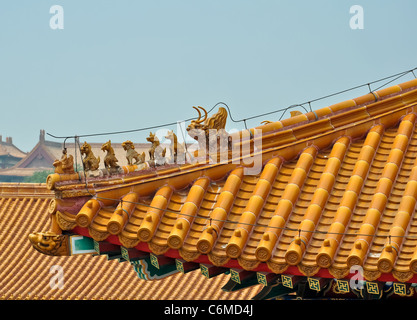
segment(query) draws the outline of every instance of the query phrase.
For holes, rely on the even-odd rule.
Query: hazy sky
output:
[[[0,136],[12,136],[14,144],[24,151],[30,151],[38,141],[40,128],[59,136],[76,135],[133,129],[174,122],[190,118],[196,114],[192,107],[199,105],[209,109],[218,102],[223,101],[230,107],[234,120],[279,109],[417,67],[417,0],[386,1],[354,0],[302,1],[255,0],[165,1],[80,1],[76,0],[32,1],[0,1]],[[129,139],[135,142],[145,142],[145,132],[80,139],[89,142],[113,140],[119,142]],[[50,7],[59,4],[63,9],[64,29],[52,29]],[[368,93],[364,88],[336,98],[313,103],[314,109]],[[352,29],[349,22],[355,15],[349,11],[354,4],[363,7],[363,29]],[[277,120],[277,114],[248,121],[248,127],[254,127],[264,120]],[[243,129],[243,123],[229,123],[227,129]],[[414,76],[408,75],[394,83],[410,81]]]

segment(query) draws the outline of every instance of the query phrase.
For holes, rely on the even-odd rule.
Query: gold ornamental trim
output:
[[[55,215],[56,215],[56,220],[59,226],[62,230],[72,230],[76,225],[75,219],[73,220],[68,219],[68,217],[64,214],[59,211],[57,211]]]

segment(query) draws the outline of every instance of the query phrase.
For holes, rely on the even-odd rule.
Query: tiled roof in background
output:
[[[79,255],[75,256],[46,256],[33,249],[28,239],[28,233],[33,230],[48,230],[50,226],[48,208],[50,201],[54,194],[46,189],[44,184],[0,184],[0,300],[7,299],[50,299],[54,300],[99,299],[113,300],[117,299],[128,300],[178,299],[185,300],[191,299],[212,300],[223,299],[227,300],[240,299],[249,299],[259,292],[261,284],[235,292],[225,292],[220,289],[229,280],[229,276],[223,274],[211,279],[205,278],[199,270],[184,274],[178,274],[159,280],[146,281],[138,278],[129,262],[120,263],[116,260],[110,261],[104,256]],[[64,281],[62,289],[56,288],[52,289],[50,283],[53,279],[54,273],[50,268],[57,265],[61,266],[64,274]]]
[[[8,143],[4,143],[0,142],[0,155],[9,155],[18,158],[24,158],[26,155],[27,154],[20,150],[12,144]]]

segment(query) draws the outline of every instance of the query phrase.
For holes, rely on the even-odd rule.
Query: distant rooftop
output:
[[[9,156],[17,158],[22,158],[26,156],[26,153],[22,151],[13,144],[12,137],[6,137],[6,139],[4,142],[1,134],[0,136],[0,156]]]

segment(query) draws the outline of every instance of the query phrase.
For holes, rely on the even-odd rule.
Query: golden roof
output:
[[[199,299],[203,300],[232,299],[249,299],[259,291],[261,287],[257,286],[235,292],[226,292],[219,289],[228,282],[228,275],[220,275],[214,279],[208,280],[197,270],[186,274],[175,274],[168,278],[154,281],[147,281],[139,278],[128,262],[120,263],[116,260],[109,261],[105,255],[93,257],[89,255],[65,256],[46,256],[32,249],[27,239],[28,230],[45,230],[49,228],[50,218],[47,213],[50,202],[54,194],[45,188],[45,184],[13,183],[0,183],[0,246],[0,300],[46,300],[86,300],[163,300],[167,299],[178,300]],[[64,279],[62,288],[51,288],[51,281],[55,275],[52,271],[54,266],[61,266],[63,271]],[[207,281],[211,284],[206,287]],[[204,286],[204,290],[198,289]]]
[[[57,224],[56,228],[91,237],[99,242],[104,241],[156,255],[180,259],[185,261],[222,267],[278,274],[282,273],[340,279],[348,277],[353,265],[363,266],[365,280],[417,282],[417,232],[414,216],[417,194],[417,132],[415,127],[417,110],[417,79],[327,107],[239,132],[233,136],[235,145],[251,147],[250,157],[241,156],[222,162],[205,161],[135,171],[134,166],[123,166],[124,174],[105,178],[89,177],[81,173],[67,174],[54,174],[48,177],[47,187],[55,192],[55,198],[50,206],[50,212]],[[257,174],[249,173],[247,159],[260,159],[261,167]]]

